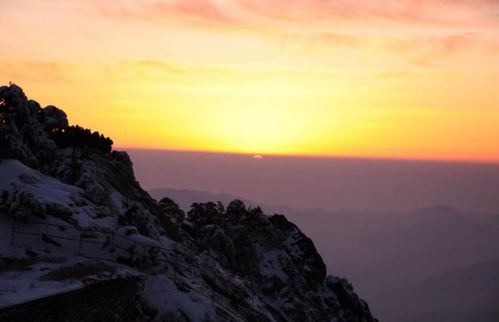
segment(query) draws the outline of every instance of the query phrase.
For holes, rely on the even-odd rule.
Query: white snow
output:
[[[4,272],[0,272],[0,308],[21,303],[78,289],[83,287],[84,283],[80,280],[76,278],[59,281],[41,279],[41,277],[49,272],[60,268],[63,266],[69,266],[80,265],[84,263],[95,263],[94,260],[75,257],[45,257],[27,268]],[[137,272],[130,268],[113,262],[105,261],[108,266],[113,267],[116,271],[112,274],[115,276],[124,276],[137,275]],[[93,277],[98,280],[96,276]]]
[[[72,212],[72,216],[78,223],[79,227],[93,227],[112,228],[116,227],[116,218],[111,217],[95,218],[97,208],[94,204],[84,197],[84,191],[80,188],[63,183],[56,179],[41,173],[28,167],[16,160],[0,160],[0,194],[5,191],[12,193],[16,191],[30,193],[39,201],[45,204],[59,204]],[[49,218],[45,221],[56,224],[67,224],[56,218]],[[84,201],[85,205],[79,206],[75,204],[75,200],[79,200]],[[118,196],[113,197],[118,200]]]
[[[37,279],[44,273],[40,271],[41,265],[35,265],[31,270],[23,271],[11,271],[0,274],[0,308],[28,301],[77,289],[82,287],[81,282],[72,280],[66,281],[41,281]]]
[[[20,234],[13,244],[18,248],[11,246],[12,226],[12,219],[5,214],[0,213],[0,257],[13,257],[24,258],[26,249],[50,256],[58,255],[67,258],[67,262],[92,261],[78,256],[99,258],[111,261],[121,258],[139,259],[143,255],[156,254],[156,246],[165,249],[158,258],[172,260],[173,252],[186,255],[175,257],[183,274],[174,271],[173,266],[163,261],[154,271],[159,275],[146,274],[144,295],[160,313],[183,312],[191,321],[202,321],[209,317],[217,317],[216,307],[228,306],[223,310],[236,321],[241,319],[240,314],[230,310],[228,298],[212,291],[200,273],[204,271],[214,275],[217,280],[226,282],[228,286],[239,288],[251,297],[251,302],[255,307],[266,311],[266,301],[276,308],[282,305],[270,299],[261,298],[261,294],[254,293],[246,281],[225,268],[209,250],[193,256],[188,247],[183,247],[162,235],[157,241],[141,235],[135,226],[118,226],[116,217],[101,217],[96,215],[101,209],[85,198],[82,189],[61,182],[29,168],[15,160],[0,161],[0,195],[2,191],[31,193],[39,202],[47,204],[58,204],[68,209],[80,227],[68,227],[69,223],[51,216],[36,220],[50,225],[38,225],[31,222],[19,225],[19,229],[28,233]],[[39,278],[47,272],[61,267],[61,263],[38,262],[28,269],[0,272],[0,307],[3,307],[81,288],[84,284],[79,280],[50,281]],[[282,281],[290,280],[285,266],[289,265],[290,254],[269,245],[264,237],[254,236],[259,260],[260,272],[266,277],[278,276]],[[113,191],[109,196],[117,209],[123,210],[123,195]],[[190,286],[191,291],[182,291],[185,287],[178,287],[173,279],[181,279],[183,284]],[[286,240],[291,252],[297,252],[293,247],[295,235]],[[195,290],[208,292],[208,298],[202,296]],[[209,296],[216,296],[217,300],[213,303]],[[47,241],[47,236],[57,243]],[[131,271],[138,272],[132,268],[127,268]]]
[[[191,321],[202,321],[205,314],[213,310],[213,305],[207,303],[199,300],[192,294],[179,291],[173,281],[164,276],[158,275],[148,277],[145,284],[144,293],[147,299],[158,309],[163,313],[170,311],[182,310],[187,315]]]
[[[81,194],[82,190],[76,187],[65,184],[51,177],[42,174],[24,165],[20,162],[16,160],[4,160],[0,162],[0,192],[5,190],[10,191],[14,189],[30,192],[35,196],[47,202],[59,204],[63,205],[67,207],[72,203],[71,195]]]

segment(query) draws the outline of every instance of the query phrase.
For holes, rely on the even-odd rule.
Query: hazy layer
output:
[[[232,155],[188,152],[128,150],[132,159],[137,178],[145,189],[168,187],[184,189],[224,192],[263,202],[270,205],[285,205],[297,208],[319,208],[331,210],[405,211],[438,204],[443,204],[466,210],[473,210],[488,213],[499,213],[499,165],[408,161],[282,157],[267,157],[256,159],[246,155]]]

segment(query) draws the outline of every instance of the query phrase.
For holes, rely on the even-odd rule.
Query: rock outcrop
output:
[[[147,264],[137,265],[130,261],[130,270],[142,275],[143,284],[140,295],[154,313],[147,315],[156,320],[167,320],[171,315],[182,321],[196,320],[219,321],[224,314],[236,319],[229,307],[248,307],[261,321],[375,321],[366,303],[357,296],[347,280],[327,275],[326,268],[312,241],[282,215],[265,216],[259,208],[247,208],[243,202],[236,200],[227,205],[212,202],[193,205],[187,215],[169,198],[156,202],[142,189],[135,179],[132,164],[127,154],[112,150],[112,140],[99,133],[69,124],[66,114],[54,106],[41,107],[37,102],[28,99],[20,87],[12,85],[0,87],[0,162],[5,165],[0,170],[17,172],[5,178],[0,196],[0,215],[9,220],[16,216],[59,225],[63,223],[75,227],[78,236],[83,236],[82,229],[95,235],[108,236],[100,251],[113,253],[109,237],[121,234],[127,238],[154,245],[156,252],[146,256],[159,256]],[[45,235],[45,253],[63,253],[61,243]],[[190,290],[197,289],[224,301],[212,301],[203,306]],[[175,260],[164,260],[166,256],[160,249],[175,249]],[[45,196],[44,192],[49,185],[52,192]],[[244,321],[249,316],[242,314],[237,318]],[[223,314],[219,313],[223,306],[228,311]]]
[[[0,158],[17,159],[26,165],[47,175],[58,179],[65,183],[83,189],[85,198],[94,203],[99,209],[98,216],[110,216],[119,218],[123,224],[133,224],[145,235],[158,237],[161,227],[155,219],[158,214],[157,204],[140,186],[135,179],[131,161],[126,153],[112,150],[112,141],[101,134],[76,126],[70,126],[65,113],[56,107],[50,106],[43,108],[36,102],[28,99],[20,87],[12,85],[0,87]]]

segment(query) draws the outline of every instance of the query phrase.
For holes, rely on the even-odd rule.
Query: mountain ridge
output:
[[[406,322],[419,321],[496,321],[499,313],[495,308],[499,294],[497,270],[497,246],[499,242],[499,215],[465,211],[444,204],[417,208],[407,212],[393,213],[377,212],[306,210],[275,207],[255,202],[270,213],[284,213],[308,235],[312,238],[330,272],[340,276],[347,276],[368,301],[372,311],[382,321]],[[217,200],[216,195],[208,192],[185,193],[187,189],[158,189],[153,195],[156,199],[167,196],[183,199],[185,205],[209,199]]]
[[[42,107],[35,101],[29,100],[19,86],[13,84],[0,87],[0,157],[3,182],[0,209],[0,229],[6,231],[17,220],[23,220],[24,232],[12,233],[18,248],[13,249],[6,238],[1,238],[2,265],[13,262],[24,268],[16,271],[22,278],[11,280],[11,292],[20,292],[25,282],[34,284],[34,291],[63,283],[60,287],[77,287],[96,274],[100,280],[123,274],[140,275],[142,288],[135,305],[150,313],[135,317],[131,320],[208,321],[222,321],[220,310],[225,310],[213,298],[226,299],[225,316],[231,316],[230,307],[246,306],[256,313],[260,321],[374,321],[367,304],[359,298],[347,280],[327,275],[326,268],[312,241],[282,215],[267,216],[257,207],[247,207],[242,201],[234,201],[226,205],[209,202],[196,204],[185,214],[172,199],[165,198],[157,202],[144,191],[135,179],[132,163],[127,153],[112,150],[112,140],[99,133],[77,126],[70,126],[65,112],[53,106]],[[61,278],[61,271],[75,273],[81,265],[91,272],[83,277]],[[211,303],[200,301],[192,292],[202,289],[212,295]],[[90,254],[86,258],[73,256],[79,242],[78,252]],[[0,279],[8,281],[10,275],[0,270]],[[54,277],[59,280],[43,279],[39,272]],[[71,232],[76,238],[63,237]],[[166,249],[172,249],[172,254],[166,254]],[[141,254],[139,245],[145,245]],[[0,292],[8,297],[10,292]],[[240,316],[245,321],[249,316]],[[55,231],[46,227],[57,227]]]

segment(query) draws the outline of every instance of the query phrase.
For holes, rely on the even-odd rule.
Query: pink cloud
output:
[[[126,0],[121,0],[106,4],[107,11],[126,16],[132,15],[155,20],[174,17],[198,22],[202,21],[216,24],[225,23],[249,24],[279,22],[304,23],[329,21],[333,24],[344,21],[355,21],[362,23],[377,21],[417,24],[425,23],[430,24],[469,24],[474,25],[488,22],[497,23],[497,18],[494,14],[499,12],[499,2],[491,0],[381,0],[374,1],[364,0],[339,1],[325,0],[229,0],[224,1],[204,0],[164,0],[131,2]]]
[[[310,50],[330,50],[346,48],[362,50],[370,46],[377,46],[381,49],[400,53],[402,58],[417,65],[428,65],[443,59],[476,49],[490,54],[497,53],[499,39],[495,31],[499,26],[499,1],[487,0],[313,0],[169,0],[143,1],[119,0],[112,3],[98,4],[105,14],[120,19],[133,18],[167,25],[180,24],[186,27],[192,26],[203,29],[212,28],[229,32],[242,32],[259,36],[286,46],[302,48]]]

